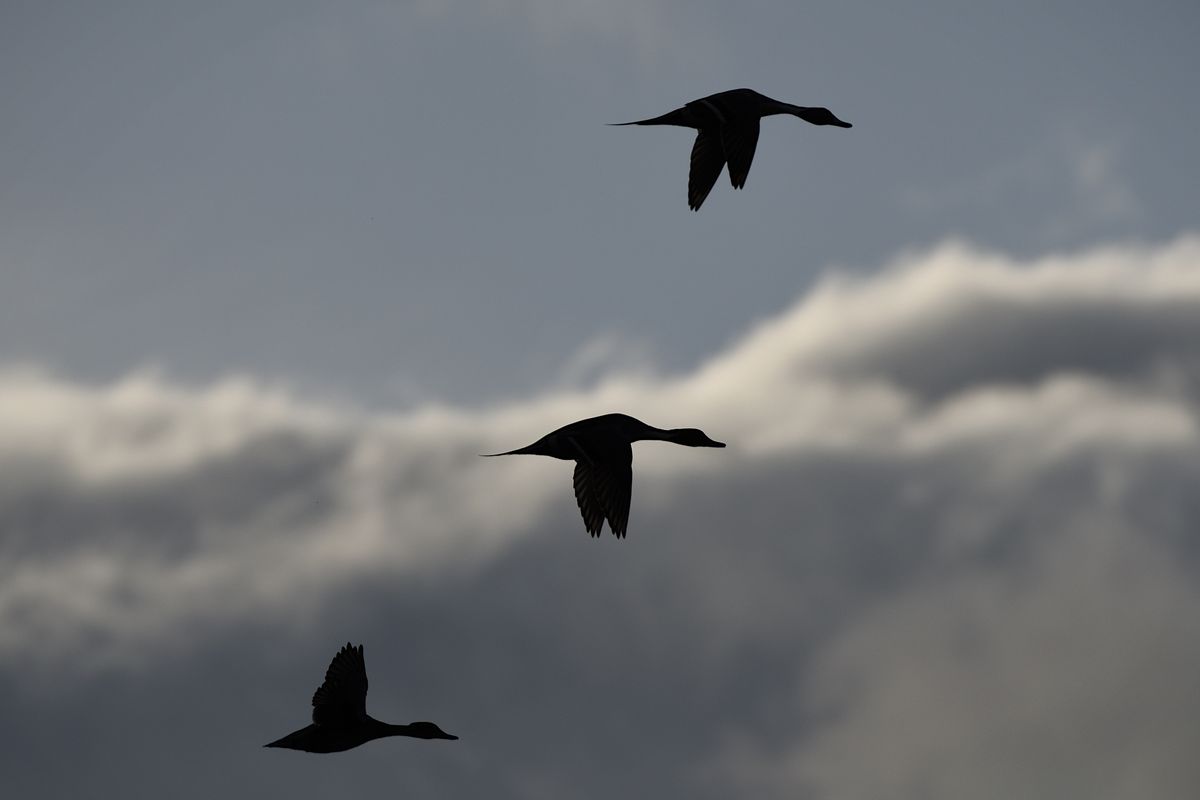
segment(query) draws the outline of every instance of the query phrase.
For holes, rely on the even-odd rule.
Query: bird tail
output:
[[[539,454],[536,450],[532,449],[533,445],[528,446],[509,451],[489,454],[478,454],[482,457],[492,457],[522,454]]]
[[[608,123],[614,126],[643,125],[671,125],[685,127],[695,127],[691,119],[691,113],[686,107],[682,107],[657,117],[635,121],[619,123]]]

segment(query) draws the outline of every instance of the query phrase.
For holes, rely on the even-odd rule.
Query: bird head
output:
[[[726,444],[714,440],[708,437],[703,431],[693,428],[672,429],[669,441],[681,445],[693,447],[705,447],[724,448]]]
[[[841,120],[826,108],[820,107],[806,108],[805,113],[801,115],[804,120],[815,125],[831,125],[846,128],[851,128],[852,124]]]

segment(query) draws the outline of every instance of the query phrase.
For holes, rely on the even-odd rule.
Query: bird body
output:
[[[368,686],[362,645],[355,647],[348,642],[335,656],[327,670],[325,680],[312,697],[313,723],[264,746],[298,750],[315,753],[325,753],[345,751],[375,739],[391,736],[406,736],[415,738],[455,740],[459,737],[446,733],[433,723],[424,721],[401,725],[385,723],[369,716],[365,710],[365,700]]]
[[[599,537],[605,519],[616,538],[625,538],[631,499],[632,477],[632,442],[656,439],[694,447],[725,447],[723,443],[714,441],[697,428],[659,429],[625,414],[613,413],[578,421],[559,428],[526,447],[489,456],[532,454],[576,462],[573,481],[576,499],[587,530],[592,537]]]
[[[417,738],[458,738],[450,735],[442,736],[432,735],[413,725],[396,725],[385,723],[366,715],[359,723],[351,726],[335,726],[311,724],[265,746],[292,749],[315,753],[339,752],[351,749],[375,739],[391,736],[405,736]]]
[[[692,151],[689,175],[688,202],[691,210],[699,210],[723,169],[727,164],[731,183],[736,190],[744,187],[757,145],[761,117],[790,113],[814,125],[830,125],[847,128],[853,125],[839,119],[826,108],[798,106],[775,100],[750,89],[743,88],[723,92],[692,101],[682,107],[657,117],[617,125],[665,125],[695,128],[698,132]]]

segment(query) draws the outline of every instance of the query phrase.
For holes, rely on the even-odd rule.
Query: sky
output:
[[[1200,789],[1200,547],[1200,183],[1195,180],[1199,11],[1192,3],[912,4],[421,0],[413,3],[0,3],[0,634],[0,784],[8,797],[313,797],[354,791],[445,798],[1193,798]],[[568,465],[545,458],[479,459],[476,454],[518,447],[567,422],[613,410],[665,427],[702,427],[725,451],[638,444],[628,539],[588,538],[573,502]],[[816,128],[786,117],[767,119],[744,192],[721,180],[697,214],[685,204],[690,131],[604,125],[661,114],[697,97],[742,85],[799,105],[825,105],[854,128]],[[432,719],[460,741],[384,740],[329,757],[260,748],[309,721],[309,697],[344,642],[365,644],[371,714],[390,722]]]

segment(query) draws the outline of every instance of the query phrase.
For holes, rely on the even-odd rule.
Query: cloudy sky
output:
[[[520,798],[1194,798],[1200,786],[1200,233],[1195,86],[1200,10],[1192,2],[1015,4],[965,11],[956,3],[875,4],[645,0],[423,0],[411,3],[5,3],[0,6],[0,748],[0,787],[18,797],[327,797],[332,794]],[[580,418],[619,409],[662,427],[697,426],[730,446],[721,451],[638,444],[629,539],[588,539],[570,493],[570,466],[545,459],[479,460]],[[699,214],[686,208],[687,130],[607,127],[738,85],[835,112],[854,129],[813,128],[789,117],[767,120],[745,192],[719,183]],[[309,699],[338,646],[365,643],[372,713],[391,722],[432,719],[461,741],[386,740],[326,758],[259,747],[308,722]]]

